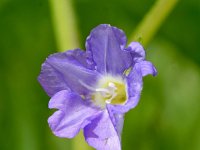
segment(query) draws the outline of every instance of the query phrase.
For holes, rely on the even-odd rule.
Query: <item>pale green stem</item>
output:
[[[50,7],[51,11],[52,20],[54,28],[55,38],[57,43],[58,51],[64,51],[70,49],[78,48],[79,46],[78,37],[77,24],[75,18],[76,18],[73,9],[72,4],[72,0],[49,0]]]
[[[138,41],[142,43],[145,46],[149,43],[160,27],[170,13],[173,9],[178,1],[179,0],[157,0],[153,7],[149,11],[133,33],[129,39],[131,40],[129,41]]]
[[[73,146],[72,144],[73,150],[93,150],[93,148],[88,145],[84,140],[83,132],[81,131],[73,140]]]
[[[78,48],[79,46],[78,37],[77,24],[75,18],[76,18],[74,12],[72,5],[72,0],[49,0],[51,10],[51,14],[53,23],[56,41],[57,43],[58,51],[64,51],[70,49]],[[90,150],[91,148],[87,145],[81,132],[76,138],[72,140],[72,149],[75,150]],[[66,149],[69,149],[68,145],[66,143]]]

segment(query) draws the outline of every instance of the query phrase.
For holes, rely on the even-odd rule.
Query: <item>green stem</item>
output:
[[[73,140],[73,150],[93,150],[93,148],[88,145],[84,140],[83,132],[81,131]]]
[[[138,41],[142,43],[145,47],[147,45],[156,33],[164,21],[173,9],[177,3],[179,1],[177,0],[157,0],[157,1],[154,5],[146,15],[142,21],[133,33],[130,38],[130,41]]]
[[[56,40],[57,42],[57,46],[59,51],[63,51],[69,49],[73,49],[79,47],[78,39],[78,35],[76,23],[75,16],[72,5],[72,0],[49,0],[52,18]]]
[[[72,5],[72,0],[49,0],[51,11],[52,19],[54,27],[55,37],[57,41],[57,44],[59,51],[63,51],[69,49],[73,49],[79,47],[78,38],[78,34],[77,30],[75,17]],[[71,146],[73,150],[89,150],[91,149],[84,140],[84,138],[81,131],[81,133],[79,133],[77,137],[72,140],[72,144]],[[64,148],[69,149],[69,145],[65,144],[66,147]],[[61,145],[62,147],[65,145]]]

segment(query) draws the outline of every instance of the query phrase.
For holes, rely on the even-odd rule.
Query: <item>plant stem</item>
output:
[[[93,148],[89,146],[86,142],[85,140],[84,142],[84,138],[82,130],[73,140],[73,146],[72,144],[73,150],[93,150]]]
[[[52,20],[54,28],[55,38],[57,42],[57,46],[59,51],[63,51],[69,49],[73,49],[79,47],[78,38],[77,26],[75,18],[75,13],[74,15],[72,4],[72,0],[49,0],[52,18]]]
[[[173,9],[177,3],[179,1],[177,0],[157,0],[157,1],[154,5],[146,15],[139,25],[133,33],[130,38],[130,41],[138,41],[142,43],[145,47],[147,45],[156,33],[162,24]]]
[[[72,0],[49,0],[51,11],[52,19],[54,27],[55,37],[57,41],[57,46],[58,48],[61,52],[65,50],[72,49],[79,47],[78,38],[78,34],[77,30],[75,17],[72,5]],[[81,131],[81,133],[78,134],[76,138],[72,140],[72,143],[71,148],[74,150],[89,150],[91,149],[84,140],[84,138]],[[65,144],[66,147],[64,148],[69,149],[69,145]]]

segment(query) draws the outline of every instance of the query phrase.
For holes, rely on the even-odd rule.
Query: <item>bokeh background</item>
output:
[[[127,113],[125,117],[125,122],[122,137],[122,144],[123,150],[200,150],[200,48],[199,50],[200,43],[199,39],[200,33],[200,0],[180,0],[176,7],[165,21],[155,36],[146,47],[147,53],[147,59],[152,61],[155,65],[159,73],[157,77],[147,76],[144,80],[144,87],[139,105],[134,109]],[[37,77],[40,71],[41,64],[49,54],[56,52],[58,48],[55,37],[48,0],[0,0],[0,150],[72,150],[72,140],[58,138],[53,135],[50,130],[47,123],[47,119],[52,112],[47,107],[49,99],[37,81]],[[151,7],[155,2],[155,0],[103,0],[99,1],[89,0],[74,0],[73,4],[77,19],[79,32],[79,38],[83,50],[85,40],[91,29],[101,23],[108,23],[123,29],[128,37]]]

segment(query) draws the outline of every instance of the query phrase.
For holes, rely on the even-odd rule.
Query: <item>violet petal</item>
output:
[[[142,45],[138,42],[131,42],[125,50],[129,51],[130,52],[132,56],[133,64],[137,62],[143,61],[145,58],[145,51]]]
[[[109,113],[109,115],[114,126],[117,132],[120,139],[121,141],[121,134],[123,129],[124,119],[124,114],[122,113],[118,113],[112,110],[112,105],[108,104],[107,105],[107,109]]]
[[[142,61],[137,63],[136,63],[129,74],[126,78],[127,85],[128,99],[125,105],[112,105],[111,108],[116,112],[120,113],[124,113],[135,107],[138,104],[140,97],[143,86],[143,76],[147,75],[148,74],[156,75],[157,72],[155,68],[152,63],[151,63],[147,61]]]
[[[155,76],[157,75],[157,71],[153,64],[151,62],[147,61],[143,61],[141,62],[140,63],[142,76],[147,76],[145,75],[152,74],[154,76]]]
[[[84,135],[88,144],[97,149],[98,150],[121,150],[121,146],[120,139],[113,124],[107,111],[108,110],[104,110],[100,115],[93,120],[92,120],[90,124],[87,125],[84,129]]]
[[[97,70],[98,71],[103,74],[109,73],[110,74],[117,74],[121,75],[124,71],[126,69],[131,65],[132,58],[129,52],[124,50],[126,43],[126,37],[122,30],[119,29],[115,27],[109,26],[111,25],[102,24],[93,29],[87,39],[86,44],[86,52],[90,58],[88,58],[92,60],[95,62]]]
[[[66,90],[64,90],[55,94],[51,99],[49,103],[49,108],[54,108],[58,109],[53,115],[49,117],[48,122],[53,132],[56,136],[68,138],[72,138],[78,133],[80,129],[85,127],[95,115],[95,114],[99,112],[99,110],[95,108],[92,107],[83,100],[81,98],[78,94],[70,92]]]
[[[97,72],[86,68],[87,64],[82,50],[75,50],[73,51],[69,51],[62,53],[57,53],[49,56],[43,64],[42,67],[41,73],[38,78],[39,81],[49,96],[53,96],[56,92],[63,90],[70,90],[78,92],[80,94],[87,94],[88,92],[88,88],[87,88],[83,85],[93,86],[96,82],[98,76]]]

